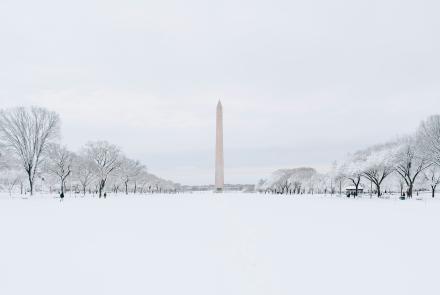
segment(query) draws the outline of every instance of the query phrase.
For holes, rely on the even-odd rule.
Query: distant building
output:
[[[350,187],[346,187],[346,194],[355,194],[356,192],[356,187],[354,186],[348,186]],[[358,189],[358,194],[362,194],[364,192],[364,188],[361,186],[359,186]]]
[[[249,184],[224,184],[223,189],[223,191],[238,192],[255,192],[255,185]],[[180,187],[183,192],[194,192],[211,191],[215,191],[217,186],[213,185],[197,185],[191,186],[189,185],[185,185]]]

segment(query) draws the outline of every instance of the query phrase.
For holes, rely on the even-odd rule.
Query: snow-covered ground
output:
[[[332,198],[323,196],[274,196],[250,194],[205,194],[194,194],[141,196],[111,196],[107,199],[67,197],[63,202],[47,196],[24,199],[2,195],[0,201],[0,294],[107,294],[187,294],[191,295],[236,294],[377,294],[440,294],[439,274],[440,264],[440,201],[430,199],[405,201],[393,200]]]

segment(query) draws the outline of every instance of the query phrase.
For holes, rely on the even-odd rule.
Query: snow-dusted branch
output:
[[[12,150],[21,162],[22,166],[26,172],[28,179],[31,196],[33,194],[35,177],[41,163],[44,154],[50,142],[57,138],[59,134],[60,123],[59,116],[55,113],[39,107],[31,107],[29,108],[19,107],[14,109],[4,110],[0,110],[0,140],[8,149]]]

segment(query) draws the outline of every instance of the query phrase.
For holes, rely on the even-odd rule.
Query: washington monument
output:
[[[215,178],[215,190],[218,192],[222,192],[224,187],[224,165],[223,142],[223,111],[221,101],[219,101],[217,105],[216,118],[216,155]]]

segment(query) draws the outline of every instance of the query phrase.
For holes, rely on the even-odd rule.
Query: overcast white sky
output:
[[[21,105],[40,105],[59,112],[62,118],[62,141],[74,151],[90,140],[104,139],[118,145],[130,156],[144,161],[152,173],[186,184],[213,183],[216,102],[220,97],[224,106],[226,183],[254,183],[275,169],[305,165],[324,168],[351,151],[413,131],[421,119],[440,111],[440,2],[423,0],[334,1],[320,0],[294,1],[200,1],[190,0],[180,1],[42,0],[36,1],[0,0],[0,108]]]

